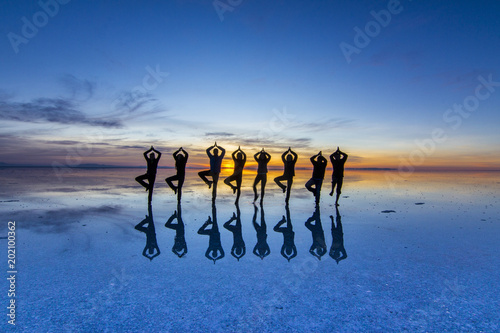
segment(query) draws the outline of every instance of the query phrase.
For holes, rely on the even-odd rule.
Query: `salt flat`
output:
[[[232,191],[220,181],[215,211],[211,204],[209,189],[198,179],[194,170],[188,171],[181,207],[187,253],[180,258],[172,252],[176,231],[165,227],[166,222],[178,208],[175,197],[162,180],[174,170],[159,169],[152,206],[149,213],[146,193],[133,179],[141,169],[75,169],[58,181],[51,168],[0,169],[0,205],[4,226],[0,236],[5,236],[7,220],[15,220],[17,224],[17,329],[21,331],[75,332],[104,331],[187,331],[212,332],[313,331],[317,332],[388,331],[496,331],[500,329],[499,280],[500,262],[499,173],[415,173],[389,185],[383,171],[347,171],[339,212],[347,258],[338,262],[329,255],[332,243],[338,244],[339,233],[332,235],[332,219],[337,224],[337,213],[331,196],[329,179],[325,180],[320,207],[316,212],[313,197],[303,188],[311,171],[298,171],[290,202],[289,213],[297,255],[289,261],[280,254],[285,237],[272,229],[287,214],[282,191],[271,181],[279,172],[270,172],[263,208],[253,206],[251,187],[254,171],[244,173],[243,192],[239,207],[245,255],[238,260],[231,255],[234,234],[223,226],[237,212]],[[224,257],[215,262],[204,257],[212,237],[198,234],[198,230],[209,217],[217,222]],[[142,255],[148,236],[134,227],[151,214],[155,228],[154,233],[160,254],[151,260]],[[253,253],[258,237],[253,221],[254,217],[260,233],[266,233],[270,254],[262,259]],[[322,230],[326,249],[320,260],[309,252],[314,239],[321,241]],[[313,217],[314,233],[305,223]],[[7,267],[6,255],[1,257],[1,267]],[[9,289],[5,279],[0,286],[4,290]],[[0,243],[6,249],[7,240],[0,238]]]

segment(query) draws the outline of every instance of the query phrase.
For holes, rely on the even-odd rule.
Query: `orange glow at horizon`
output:
[[[396,169],[400,167],[412,167],[417,170],[500,170],[500,158],[490,153],[478,153],[466,155],[450,151],[436,152],[427,156],[414,156],[412,161],[408,152],[404,152],[384,150],[377,151],[367,150],[357,150],[353,147],[347,147],[343,149],[349,156],[345,168],[389,168]],[[99,164],[123,166],[147,167],[141,149],[118,150],[94,149],[88,156],[82,156],[80,164]],[[189,156],[187,167],[192,168],[209,169],[209,160],[203,148],[185,146]],[[293,149],[299,155],[296,168],[301,169],[312,169],[310,157],[318,152],[319,148],[302,148],[298,147]],[[282,170],[283,166],[281,155],[284,150],[277,148],[270,148],[266,149],[272,157],[268,165],[270,169]],[[160,167],[175,167],[175,162],[172,156],[173,148],[163,148],[159,144],[154,146],[162,152]],[[251,170],[257,168],[257,163],[254,159],[254,153],[259,151],[259,148],[243,148],[247,155],[247,160],[245,168]],[[234,166],[231,156],[232,151],[238,148],[227,145],[222,169],[232,170]],[[53,155],[48,157],[44,164],[50,165],[54,160],[64,164],[66,155]],[[328,169],[332,169],[329,156],[333,152],[324,150],[323,154],[328,159]]]

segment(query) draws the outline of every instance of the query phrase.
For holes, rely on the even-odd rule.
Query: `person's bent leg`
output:
[[[229,176],[226,178],[225,178],[223,182],[228,186],[232,188],[233,187],[232,183],[231,185],[232,177],[234,174],[230,176]]]
[[[315,188],[313,187],[314,183],[315,183],[313,178],[310,179],[310,180],[306,182],[305,187],[306,187],[308,191],[312,192],[314,195],[315,191]]]
[[[165,180],[167,184],[174,192],[175,193],[177,193],[178,187],[173,184],[173,181],[179,180],[179,176],[178,175],[174,175],[174,176],[169,177],[165,179]]]
[[[285,193],[286,189],[287,186],[284,185],[280,182],[287,179],[288,178],[284,175],[280,175],[282,176],[279,176],[275,178],[274,179],[275,183],[283,190],[283,193]]]
[[[149,188],[149,184],[148,184],[143,180],[148,179],[148,175],[146,173],[135,178],[136,181],[143,186],[147,191]]]
[[[210,188],[212,184],[212,181],[208,180],[207,177],[207,176],[211,175],[211,174],[210,170],[203,170],[205,171],[200,171],[198,174],[199,176],[209,187]]]
[[[235,181],[236,180],[238,175],[232,174],[232,175],[224,179],[224,183],[229,186],[233,191],[233,195],[236,192],[237,186],[232,185],[231,182]]]

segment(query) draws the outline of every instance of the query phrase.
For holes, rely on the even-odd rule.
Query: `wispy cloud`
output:
[[[443,85],[449,87],[454,87],[458,90],[470,90],[474,89],[477,85],[477,80],[478,76],[485,76],[496,71],[492,69],[479,69],[475,68],[477,69],[472,69],[466,72],[457,70],[452,70],[439,73],[438,77],[443,80]]]
[[[8,99],[4,99],[0,100],[0,119],[5,120],[33,123],[40,123],[44,122],[49,123],[69,124],[95,126],[110,128],[120,128],[124,125],[118,118],[94,118],[90,117],[83,112],[77,109],[77,105],[70,99],[60,98],[38,98],[28,102],[15,102]]]
[[[327,119],[322,119],[311,122],[298,122],[290,128],[294,130],[299,130],[305,132],[315,133],[325,131],[330,131],[333,129],[335,129],[352,126],[356,122],[352,119],[340,118],[331,118]]]
[[[59,81],[65,89],[69,92],[70,98],[81,101],[86,101],[93,97],[96,85],[95,83],[85,79],[80,79],[71,74],[66,74],[59,79]]]
[[[204,134],[206,135],[204,136],[211,137],[231,137],[236,135],[234,133],[224,132],[208,132]]]
[[[290,138],[279,136],[274,136],[269,138],[264,139],[256,137],[239,138],[236,142],[242,146],[256,147],[260,147],[265,146],[271,147],[276,150],[287,149],[288,147],[299,146],[303,148],[309,147],[313,139],[304,137],[300,138]]]
[[[144,92],[128,90],[126,91],[122,91],[114,102],[114,110],[121,114],[131,114],[138,113],[140,110],[142,114],[147,111],[152,111],[155,109],[153,105],[157,100],[150,92]]]

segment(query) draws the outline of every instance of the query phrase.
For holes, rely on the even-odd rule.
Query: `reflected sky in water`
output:
[[[249,170],[245,173],[239,207],[235,206],[232,190],[221,182],[232,170],[223,170],[216,206],[212,206],[210,189],[197,178],[196,170],[188,170],[181,206],[163,179],[176,171],[169,169],[159,169],[152,206],[148,208],[147,193],[134,180],[142,169],[75,169],[58,181],[51,169],[7,169],[0,169],[0,209],[4,218],[17,221],[19,302],[24,306],[18,324],[26,329],[38,326],[44,330],[90,331],[154,329],[204,331],[244,331],[281,330],[348,331],[377,327],[382,331],[389,329],[416,331],[470,328],[492,331],[498,328],[500,310],[497,301],[500,242],[499,173],[415,173],[390,185],[383,171],[347,171],[338,212],[329,193],[331,185],[328,178],[324,183],[320,206],[315,208],[314,199],[304,186],[312,172],[297,170],[289,206],[285,206],[283,192],[271,181],[280,171],[270,171],[263,207],[253,206],[251,185],[255,174]]]

